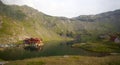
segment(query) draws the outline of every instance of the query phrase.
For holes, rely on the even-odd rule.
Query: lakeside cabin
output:
[[[40,38],[41,39],[37,38],[25,38],[27,39],[23,40],[23,43],[25,47],[30,46],[32,46],[41,50],[43,48],[44,44],[42,39]]]
[[[44,44],[42,39],[40,38],[28,38],[24,39],[22,44],[11,44],[13,43],[5,44],[0,44],[0,48],[2,49],[5,48],[18,47],[22,48],[31,47],[41,50],[43,48]]]

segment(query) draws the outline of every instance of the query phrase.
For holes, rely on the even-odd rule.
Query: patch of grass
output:
[[[120,62],[120,56],[113,56],[99,57],[95,57],[81,56],[70,56],[66,57],[60,56],[50,56],[52,57],[48,57],[34,58],[28,59],[16,61],[12,61],[7,64],[4,65],[45,65],[43,64],[48,65],[119,65],[120,64],[119,60]]]
[[[111,61],[113,62],[109,62],[108,65],[120,65],[120,62],[118,61]]]
[[[82,44],[83,43],[74,44],[73,47],[82,48],[90,51],[99,52],[109,52],[107,53],[116,52],[120,52],[120,45],[115,43],[109,42],[96,42],[92,43],[88,43]]]
[[[5,61],[1,59],[0,59],[0,61]]]
[[[32,62],[28,62],[27,65],[44,65],[45,63],[46,62],[40,61],[35,62],[31,61]]]

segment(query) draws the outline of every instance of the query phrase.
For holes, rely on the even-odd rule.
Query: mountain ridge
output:
[[[0,21],[2,21],[2,23],[0,25],[0,34],[1,32],[0,39],[0,43],[10,43],[19,41],[24,39],[28,37],[42,37],[45,41],[60,40],[67,40],[64,38],[73,38],[80,34],[90,34],[95,35],[111,32],[120,32],[119,28],[120,26],[120,24],[117,22],[120,22],[120,19],[117,18],[119,18],[120,10],[118,10],[110,12],[94,15],[85,16],[72,18],[60,17],[50,16],[45,14],[25,5],[24,6],[10,5],[0,4],[1,5],[0,8]],[[2,3],[1,1],[0,3]]]

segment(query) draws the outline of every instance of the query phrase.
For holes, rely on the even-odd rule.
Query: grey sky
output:
[[[40,11],[46,14],[54,16],[60,16],[71,17],[75,17],[81,15],[97,14],[100,13],[108,11],[112,11],[116,9],[120,9],[120,0],[1,0],[5,3],[10,4],[25,5],[25,4],[39,10]]]

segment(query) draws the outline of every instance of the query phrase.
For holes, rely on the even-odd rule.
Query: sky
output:
[[[117,9],[120,9],[120,0],[2,0],[4,3],[9,4],[23,5],[27,5],[36,9],[39,10],[39,11],[44,13],[48,15],[55,16],[62,16],[70,18],[72,17],[76,17],[80,15],[87,15],[96,14],[109,11],[113,11]]]

